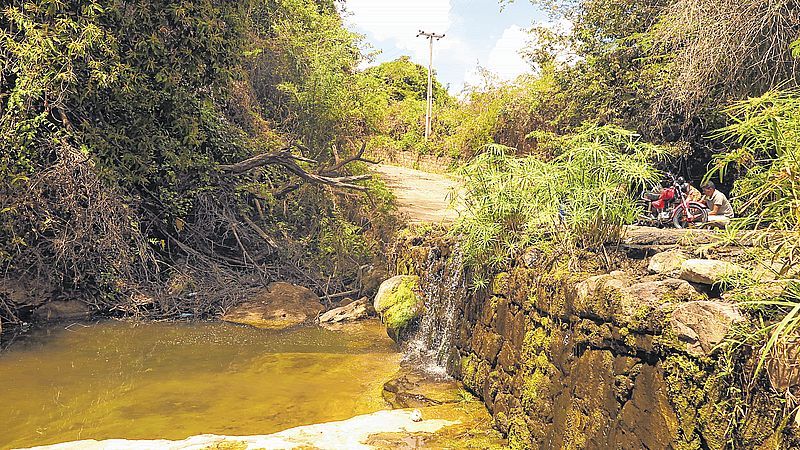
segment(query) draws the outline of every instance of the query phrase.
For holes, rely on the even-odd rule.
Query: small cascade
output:
[[[455,343],[458,331],[459,319],[462,314],[461,305],[467,297],[466,279],[461,252],[455,247],[450,257],[442,257],[440,249],[434,248],[429,253],[424,269],[420,274],[420,284],[424,297],[426,310],[416,333],[408,343],[406,351],[406,359],[412,361],[425,371],[432,375],[446,377],[458,359]]]

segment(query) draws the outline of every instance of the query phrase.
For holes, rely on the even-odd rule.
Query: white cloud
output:
[[[510,80],[515,78],[519,75],[530,70],[530,66],[520,54],[520,50],[524,48],[529,37],[528,33],[523,29],[516,25],[512,25],[504,30],[502,35],[490,52],[487,64],[487,69],[498,75],[501,80]]]
[[[520,52],[525,46],[530,37],[526,30],[516,25],[512,25],[504,30],[501,36],[495,44],[485,62],[479,61],[477,65],[491,73],[496,81],[511,81],[521,74],[531,70],[530,66],[526,60],[521,56]],[[474,86],[485,84],[484,76],[478,68],[473,68],[466,71],[464,77],[464,83]]]
[[[452,6],[450,0],[348,0],[345,7],[350,14],[345,21],[356,29],[367,33],[377,40],[391,43],[398,48],[411,54],[412,58],[418,61],[428,61],[428,51],[427,40],[422,37],[416,37],[419,30],[441,34],[446,34],[453,22],[451,15]],[[436,52],[442,51],[452,48],[457,44],[456,40],[446,38],[435,44]]]

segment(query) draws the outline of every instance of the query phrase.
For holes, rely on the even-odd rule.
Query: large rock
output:
[[[653,308],[659,307],[668,303],[674,303],[700,299],[702,295],[696,291],[688,281],[670,278],[664,280],[643,282],[634,284],[621,290],[627,301],[623,303],[623,307],[622,313],[627,316],[632,314],[643,305],[647,305]]]
[[[712,285],[719,283],[726,277],[740,273],[744,270],[736,264],[724,261],[703,259],[688,259],[682,263],[681,268],[680,278],[692,282],[701,284]]]
[[[769,379],[772,386],[777,392],[783,393],[796,391],[796,388],[800,387],[800,339],[795,337],[787,339],[778,339],[767,358],[766,367]]]
[[[222,320],[229,322],[245,324],[260,328],[279,329],[289,328],[315,319],[324,308],[315,294],[307,288],[283,282],[276,282],[271,284],[263,291],[259,293],[251,299],[233,308],[223,315]]]
[[[648,266],[648,272],[655,274],[670,274],[679,271],[682,265],[688,258],[684,253],[678,250],[670,250],[655,254],[650,260]]]
[[[710,355],[716,345],[720,343],[734,324],[745,320],[734,304],[715,301],[694,301],[679,304],[673,311],[669,322],[672,333],[682,342],[686,343],[686,350],[691,354],[697,356]]]
[[[697,300],[702,297],[687,281],[670,278],[665,280],[637,282],[627,272],[615,271],[608,274],[594,276],[577,284],[574,305],[575,313],[582,317],[594,318],[615,323],[620,326],[651,332],[655,331],[662,326],[660,321],[662,308],[668,304],[693,300]]]
[[[46,321],[54,321],[77,320],[89,318],[91,315],[91,308],[86,304],[78,300],[65,300],[61,301],[53,301],[46,303],[34,310],[33,315],[37,320]]]
[[[322,324],[332,324],[353,321],[368,318],[374,311],[369,301],[366,297],[361,298],[361,299],[351,302],[346,305],[336,308],[326,312],[320,316],[318,321]]]
[[[398,342],[414,327],[424,310],[423,298],[419,294],[419,277],[410,275],[397,275],[383,282],[379,288],[373,303],[374,308],[387,328],[387,332],[391,338]]]

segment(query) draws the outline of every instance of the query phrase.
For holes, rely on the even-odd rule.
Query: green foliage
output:
[[[734,235],[753,225],[768,230],[761,243],[769,255],[768,260],[775,264],[775,275],[779,278],[789,276],[800,255],[800,93],[796,90],[771,91],[759,97],[739,102],[728,108],[730,124],[715,135],[732,143],[733,149],[716,157],[708,176],[728,177],[732,170],[743,175],[734,182],[734,202],[742,217],[734,220],[731,231]],[[791,281],[776,295],[765,297],[765,291],[753,288],[759,280],[739,280],[740,298],[741,303],[755,308],[764,324],[758,335],[767,340],[753,343],[758,346],[763,345],[755,376],[777,346],[795,339],[800,328],[800,286]]]
[[[427,89],[427,69],[421,65],[411,62],[408,56],[403,56],[395,60],[365,70],[363,75],[378,80],[382,85],[385,92],[388,96],[389,100],[397,102],[407,99],[426,101]],[[434,77],[432,81],[433,98],[444,104],[450,96],[438,80]]]
[[[340,17],[307,0],[282,0],[269,2],[257,8],[258,12],[253,18],[258,40],[254,50],[253,64],[260,69],[266,69],[266,94],[262,99],[262,107],[268,111],[274,108],[270,103],[276,101],[282,104],[275,113],[268,115],[278,122],[291,121],[292,125],[286,131],[315,151],[311,156],[319,158],[327,146],[344,136],[358,136],[370,129],[374,116],[380,113],[374,90],[363,78],[355,76],[355,69],[362,57],[357,45],[359,37],[343,28]]]
[[[0,9],[0,139],[5,147],[0,157],[0,262],[5,276],[20,277],[27,272],[49,279],[51,289],[97,290],[112,297],[143,291],[157,297],[162,278],[175,271],[195,271],[210,295],[193,303],[202,314],[215,310],[219,302],[233,299],[243,291],[227,294],[212,283],[273,276],[285,261],[293,261],[283,278],[334,278],[333,290],[354,279],[357,270],[379,246],[372,241],[386,231],[380,215],[389,210],[390,197],[376,183],[377,213],[362,198],[344,197],[305,184],[278,166],[256,168],[245,173],[223,175],[221,167],[295,142],[320,164],[301,163],[310,173],[331,165],[333,145],[343,157],[354,150],[354,142],[375,126],[381,103],[369,81],[355,73],[360,60],[359,37],[345,29],[332,1],[280,0],[231,2],[226,0],[121,2],[33,0]],[[319,256],[340,250],[350,258],[339,261]],[[165,314],[176,314],[182,306],[164,303]],[[350,165],[325,175],[347,176]]]
[[[369,147],[393,151],[411,151],[418,154],[432,153],[441,154],[441,148],[433,142],[424,142],[425,124],[425,117],[427,106],[427,68],[411,62],[409,58],[405,57],[370,68],[363,72],[361,78],[363,83],[372,87],[374,103],[380,106],[375,110],[376,125]],[[434,105],[434,128],[438,127],[438,117],[455,104],[455,100],[451,97],[434,76],[432,82]]]
[[[664,154],[663,149],[641,142],[634,133],[614,127],[586,125],[578,134],[561,137],[550,136],[552,146],[558,149],[558,155],[548,162],[534,156],[519,158],[513,157],[513,149],[491,144],[458,172],[464,181],[463,202],[467,211],[455,224],[453,232],[462,236],[463,248],[471,265],[485,268],[490,272],[503,268],[529,246],[558,245],[570,251],[574,246],[595,247],[618,238],[623,225],[633,222],[638,212],[634,194],[646,184],[657,180],[659,175],[650,162]]]
[[[732,167],[745,175],[735,181],[733,193],[737,211],[745,217],[739,220],[739,225],[751,225],[789,232],[785,241],[778,249],[781,257],[789,264],[793,264],[796,257],[800,256],[800,247],[797,243],[797,236],[800,231],[800,91],[791,90],[787,91],[771,91],[760,97],[749,99],[735,104],[726,110],[731,123],[717,132],[716,136],[733,144],[732,150],[719,155],[715,159],[709,177],[717,175],[722,179],[728,175]]]

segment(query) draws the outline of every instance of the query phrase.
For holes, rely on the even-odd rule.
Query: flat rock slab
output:
[[[687,281],[700,284],[713,285],[719,283],[729,276],[741,273],[744,269],[733,263],[725,261],[705,259],[688,259],[681,264],[681,269],[680,278]]]
[[[277,329],[289,328],[315,319],[324,308],[319,299],[312,291],[304,287],[298,286],[283,282],[275,282],[249,300],[231,309],[222,316],[222,321],[245,324],[260,328]]]
[[[320,316],[318,320],[320,324],[332,324],[353,321],[368,318],[375,312],[368,298],[364,297],[363,298],[353,301],[343,306],[329,310]]]
[[[373,434],[399,432],[410,433],[433,433],[445,427],[457,424],[461,422],[437,419],[414,421],[414,412],[410,410],[392,410],[357,416],[346,420],[298,427],[268,435],[236,437],[238,436],[203,435],[193,436],[181,441],[159,440],[135,440],[115,439],[99,441],[93,440],[78,441],[33,448],[52,450],[149,450],[153,449],[172,450],[200,450],[212,448],[244,450],[245,449],[317,449],[328,450],[349,449],[358,450],[375,448],[365,443]]]
[[[709,230],[691,229],[658,228],[650,227],[629,225],[625,227],[625,232],[622,243],[634,245],[660,245],[658,246],[692,244],[690,245],[707,244],[719,240],[714,231]]]

